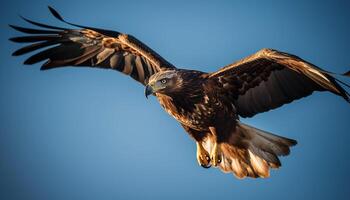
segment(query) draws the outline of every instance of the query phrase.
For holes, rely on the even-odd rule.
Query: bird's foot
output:
[[[222,160],[222,156],[220,147],[219,145],[221,144],[214,143],[214,145],[211,152],[210,156],[211,160],[211,164],[216,167],[219,163],[220,164]]]
[[[201,143],[197,142],[196,145],[197,143],[197,160],[200,166],[202,166],[204,168],[209,168],[211,167],[210,162],[210,157],[209,153],[205,150]]]

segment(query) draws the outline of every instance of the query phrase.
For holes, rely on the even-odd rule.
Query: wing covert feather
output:
[[[216,72],[210,74],[208,78],[216,80],[220,97],[235,103],[238,114],[243,117],[251,117],[258,113],[267,111],[281,106],[311,94],[315,91],[329,91],[343,97],[346,101],[350,102],[349,98],[350,96],[337,82],[338,80],[333,77],[331,73],[321,69],[313,64],[307,62],[296,56],[275,50],[269,49],[263,49],[258,52],[239,61],[222,68]]]
[[[43,70],[67,66],[83,66],[107,69],[113,69],[130,76],[137,81],[145,85],[149,77],[155,73],[166,69],[175,67],[142,42],[132,36],[114,31],[107,30],[83,26],[70,23],[65,21],[53,8],[49,7],[52,14],[59,20],[82,29],[69,29],[52,26],[36,22],[23,18],[27,22],[34,25],[45,29],[45,30],[21,27],[12,25],[9,26],[18,31],[30,35],[10,38],[11,41],[19,43],[31,43],[19,49],[12,54],[18,56],[38,50],[42,50],[29,57],[24,63],[27,64],[34,64],[42,61],[46,61],[40,69]]]

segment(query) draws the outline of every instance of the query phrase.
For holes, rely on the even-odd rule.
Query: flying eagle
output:
[[[15,43],[32,43],[15,51],[12,55],[17,56],[45,48],[45,49],[29,57],[24,63],[29,65],[45,61],[40,70],[46,70],[66,66],[103,68],[116,70],[130,76],[145,86],[145,93],[146,97],[152,94],[156,96],[162,107],[181,124],[187,133],[195,140],[197,148],[197,162],[203,167],[208,168],[212,166],[220,168],[223,172],[232,173],[238,178],[251,177],[269,177],[269,168],[279,168],[281,164],[278,157],[288,155],[290,151],[290,147],[298,143],[295,140],[283,137],[252,127],[239,121],[239,117],[252,117],[258,113],[265,112],[306,96],[310,95],[315,91],[328,91],[342,97],[350,103],[350,94],[339,85],[350,86],[335,78],[333,73],[324,70],[296,56],[271,49],[263,49],[252,55],[224,67],[212,73],[177,68],[133,36],[113,31],[78,25],[65,21],[53,8],[48,7],[54,17],[79,29],[69,29],[43,24],[21,17],[26,21],[31,24],[42,28],[40,29],[27,28],[11,25],[13,29],[30,35],[10,38]],[[350,76],[349,72],[342,75]]]

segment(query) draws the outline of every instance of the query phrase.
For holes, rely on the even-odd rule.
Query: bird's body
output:
[[[188,70],[180,70],[177,72],[177,76],[181,77],[183,84],[177,88],[179,89],[171,92],[166,95],[160,93],[156,94],[158,100],[160,104],[165,110],[169,114],[182,124],[192,128],[199,131],[208,131],[208,126],[211,122],[215,115],[215,109],[211,103],[213,99],[209,99],[208,94],[211,91],[206,91],[206,84],[208,84],[207,75],[206,73],[196,71]],[[186,86],[191,84],[191,87]]]
[[[15,51],[13,55],[20,55],[47,47],[51,47],[32,56],[26,60],[24,64],[32,64],[46,60],[41,69],[44,70],[66,66],[86,66],[113,69],[130,76],[137,81],[146,86],[145,91],[146,96],[154,94],[163,108],[180,123],[189,135],[196,141],[197,149],[197,159],[200,165],[206,168],[212,166],[219,167],[222,171],[233,173],[239,178],[250,177],[269,177],[269,168],[279,168],[281,164],[278,157],[289,154],[291,146],[295,145],[296,141],[260,130],[240,122],[238,117],[251,117],[259,113],[270,110],[311,94],[315,91],[328,91],[342,97],[349,102],[350,94],[339,85],[349,86],[335,78],[333,73],[321,69],[293,55],[270,49],[263,49],[252,55],[212,73],[183,69],[178,69],[144,44],[132,36],[113,31],[82,26],[67,22],[54,10],[50,8],[51,13],[58,19],[71,25],[77,26],[83,29],[66,29],[38,23],[24,18],[27,22],[49,30],[42,30],[10,26],[18,31],[34,35],[11,38],[12,41],[23,43],[34,43]],[[343,75],[349,76],[349,72]]]
[[[210,74],[197,71],[187,70],[181,70],[176,72],[178,77],[181,77],[183,84],[179,86],[177,91],[170,92],[166,95],[159,93],[156,94],[158,101],[165,111],[175,118],[178,122],[187,127],[197,131],[206,133],[210,132],[208,127],[214,126],[216,121],[221,117],[232,121],[238,120],[238,117],[236,113],[234,104],[229,102],[225,102],[225,100],[220,98],[215,92],[218,87],[216,82],[208,78]]]

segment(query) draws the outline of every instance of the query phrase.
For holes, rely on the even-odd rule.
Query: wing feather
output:
[[[229,100],[235,104],[238,114],[243,117],[251,117],[258,113],[267,111],[281,106],[292,101],[309,95],[316,91],[329,91],[342,97],[350,103],[350,95],[338,83],[345,84],[333,77],[333,73],[325,71],[314,65],[303,60],[296,56],[270,49],[262,49],[257,53],[225,67],[209,75],[209,79],[214,79],[218,84],[218,90],[221,97]]]
[[[116,70],[130,76],[139,82],[145,84],[149,77],[155,73],[166,69],[175,67],[155,52],[133,36],[113,31],[78,25],[65,21],[53,8],[49,7],[51,13],[59,20],[82,29],[68,29],[44,24],[33,21],[23,17],[22,18],[29,23],[36,26],[47,29],[46,30],[27,28],[11,25],[12,28],[18,31],[29,35],[10,38],[11,41],[19,43],[32,43],[27,46],[22,47],[13,53],[14,57],[38,50],[44,49],[36,53],[25,60],[24,64],[33,64],[47,60],[40,69],[44,70],[66,66],[85,66]]]
[[[25,28],[13,25],[8,25],[12,28],[18,31],[23,33],[34,34],[58,34],[59,32],[60,31],[48,30],[43,30],[37,29]]]

